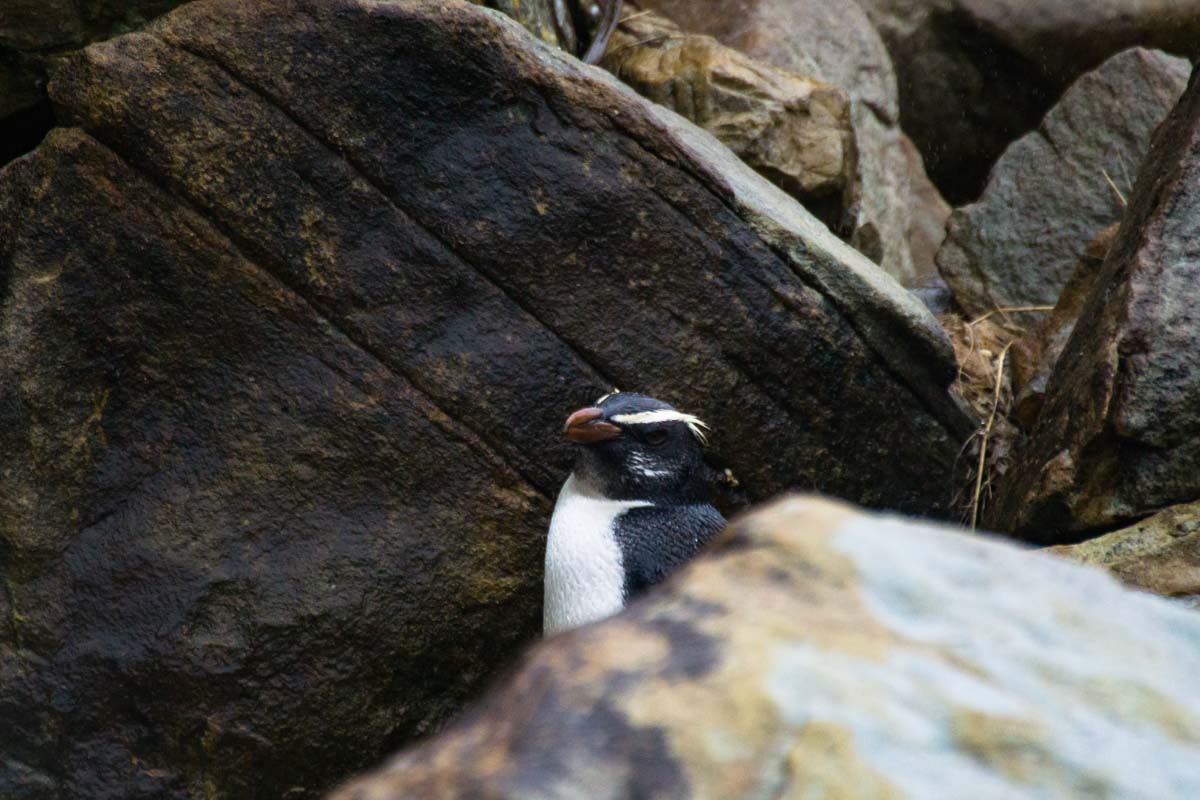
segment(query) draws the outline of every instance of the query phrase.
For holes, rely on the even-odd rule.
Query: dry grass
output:
[[[1011,419],[1013,408],[1013,390],[1010,372],[1006,367],[1007,351],[1024,332],[1024,328],[1012,320],[1010,314],[1049,311],[1048,305],[1000,308],[969,321],[955,315],[944,315],[939,319],[952,341],[959,369],[954,388],[965,400],[983,424],[964,445],[963,451],[973,464],[956,501],[965,522],[975,529],[982,512],[991,499],[994,482],[1007,471],[1013,447],[1020,433]]]

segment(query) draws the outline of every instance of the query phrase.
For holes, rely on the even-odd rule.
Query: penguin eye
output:
[[[664,444],[668,438],[668,434],[665,430],[659,429],[650,431],[645,436],[647,442],[653,446],[658,446]]]

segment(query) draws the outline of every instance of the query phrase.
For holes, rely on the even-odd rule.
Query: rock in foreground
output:
[[[151,27],[69,57],[49,87],[64,128],[0,173],[0,703],[0,797],[306,798],[443,722],[538,629],[542,549],[550,505],[571,457],[557,437],[565,413],[615,386],[650,391],[704,417],[716,428],[718,465],[731,467],[752,498],[792,485],[819,485],[868,503],[945,514],[962,420],[945,391],[955,367],[934,320],[903,290],[692,124],[639,98],[604,73],[540,44],[505,16],[463,3],[331,1],[255,3],[193,2]]]
[[[716,798],[807,797],[900,798],[957,797],[1193,797],[1200,791],[1200,701],[1193,688],[1200,661],[1200,615],[1128,590],[1098,571],[958,532],[863,514],[819,499],[788,499],[736,521],[704,558],[616,618],[548,641],[532,651],[516,674],[448,732],[334,794],[335,800],[399,800],[403,798]]]
[[[183,0],[107,0],[97,3],[85,3],[33,0],[6,0],[0,6],[0,133],[9,134],[6,117],[44,101],[47,63],[55,54],[141,27],[146,22],[180,4]]]

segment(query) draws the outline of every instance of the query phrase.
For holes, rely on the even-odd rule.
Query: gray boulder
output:
[[[971,315],[981,315],[997,308],[1054,305],[1086,246],[1097,233],[1120,219],[1123,209],[1121,195],[1127,195],[1156,126],[1164,119],[1185,88],[1190,68],[1186,61],[1155,51],[1133,49],[1120,53],[1077,81],[1034,131],[1011,145],[994,168],[980,200],[957,210],[948,223],[946,239],[938,255],[938,265],[961,306]]]
[[[1048,382],[1044,405],[1034,430],[1014,456],[1014,465],[1002,483],[991,526],[1050,542],[1078,539],[1080,532],[1128,524],[1168,506],[1200,498],[1200,313],[1193,299],[1200,279],[1200,87],[1194,73],[1187,92],[1156,134],[1129,200],[1129,207],[1103,269]]]

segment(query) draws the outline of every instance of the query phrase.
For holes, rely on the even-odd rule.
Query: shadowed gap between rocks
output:
[[[0,167],[34,149],[56,123],[53,108],[48,98],[43,98],[40,102],[31,107],[17,112],[0,121]]]
[[[1010,144],[1037,127],[1045,112],[1052,108],[1070,84],[1072,80],[1054,79],[1035,63],[981,29],[968,11],[956,6],[943,15],[939,40],[957,42],[956,46],[978,58],[976,65],[980,76],[990,87],[1020,87],[1019,101],[1007,105],[1010,114],[988,118],[986,114],[968,114],[978,110],[966,105],[963,110],[973,128],[993,130],[987,140],[975,142],[983,158],[966,161],[954,158],[956,149],[950,148],[950,160],[945,159],[945,145],[940,146],[928,136],[921,120],[906,119],[905,109],[911,113],[920,109],[921,103],[912,101],[913,88],[909,81],[912,77],[898,67],[901,125],[917,144],[923,156],[928,175],[952,206],[957,207],[978,201],[986,187],[991,170]]]

